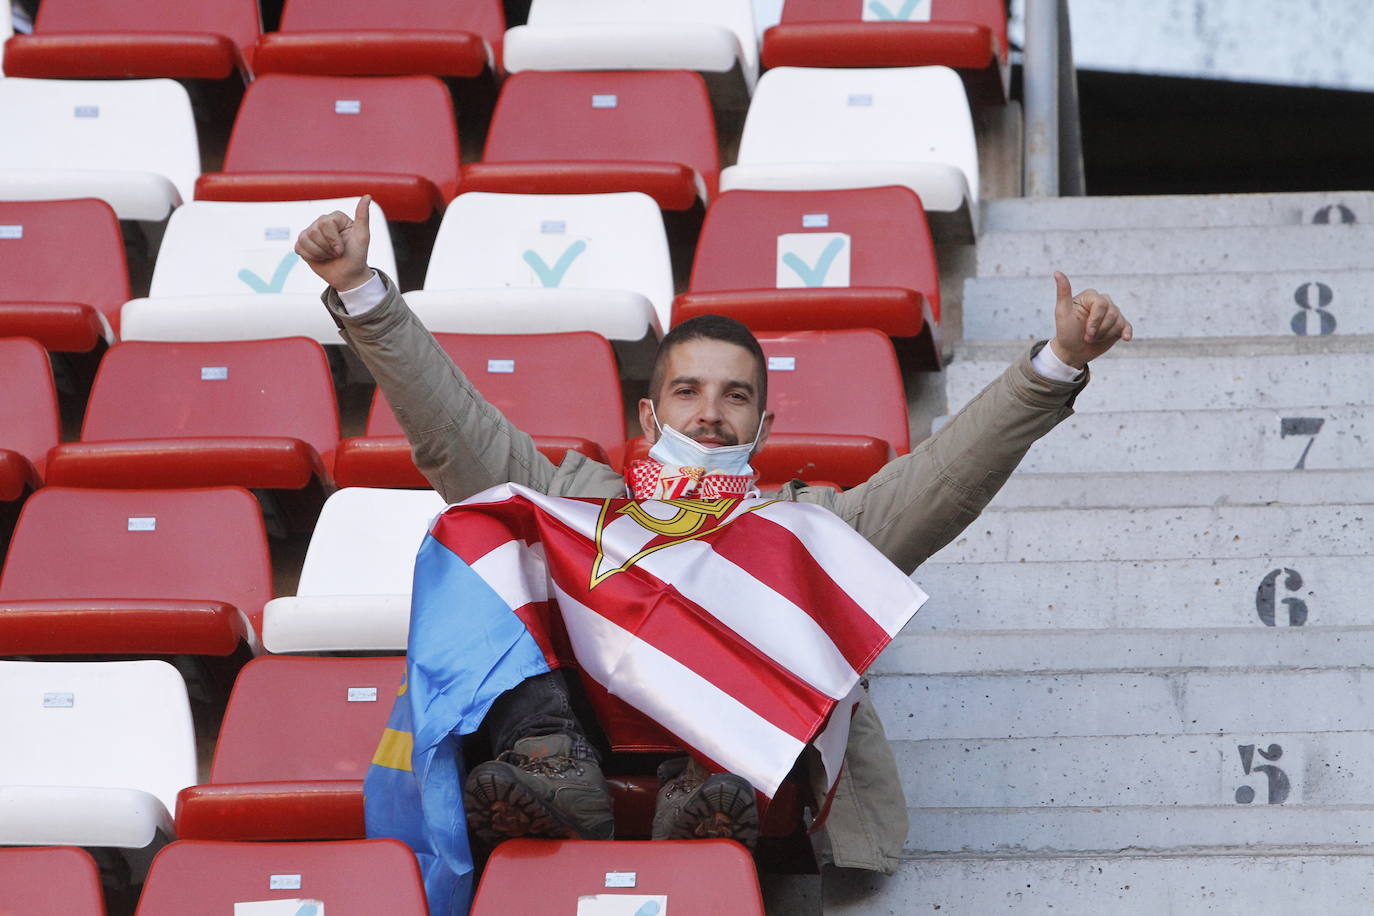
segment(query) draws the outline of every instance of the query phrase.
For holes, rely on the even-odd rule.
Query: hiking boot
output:
[[[571,757],[572,739],[565,734],[520,738],[510,750],[472,769],[464,784],[464,804],[469,827],[480,841],[491,847],[506,839],[523,836],[604,840],[612,839],[614,826],[608,787],[596,760]]]
[[[658,775],[663,784],[658,794],[652,829],[652,840],[671,840],[707,838],[730,838],[752,849],[758,838],[759,823],[755,791],[746,778],[730,773],[712,774],[690,756],[668,760],[658,768]]]

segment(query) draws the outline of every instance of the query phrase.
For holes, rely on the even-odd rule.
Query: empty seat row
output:
[[[934,246],[920,201],[908,188],[888,187],[837,191],[772,192],[732,191],[719,198],[707,212],[688,292],[673,302],[672,266],[661,214],[649,198],[637,192],[603,195],[462,194],[445,211],[422,288],[406,298],[432,331],[486,333],[594,331],[623,347],[656,340],[670,324],[704,312],[727,313],[759,331],[871,327],[898,338],[929,333],[938,364],[939,286]],[[0,273],[0,334],[32,336],[52,350],[84,352],[116,340],[236,340],[301,335],[325,344],[340,343],[337,329],[318,299],[323,284],[293,251],[295,238],[318,214],[334,210],[352,213],[358,201],[348,199],[270,203],[193,202],[174,210],[159,251],[147,297],[131,301],[119,227],[108,207],[98,201],[0,202],[0,248],[9,263],[26,267]],[[383,211],[373,205],[370,262],[395,278],[396,265]]]
[[[763,76],[746,120],[738,163],[721,173],[714,122],[703,80],[693,72],[529,72],[513,75],[501,88],[481,160],[460,168],[459,139],[448,90],[434,77],[347,78],[275,74],[254,81],[244,96],[220,171],[201,175],[194,122],[184,88],[170,80],[100,81],[0,79],[0,121],[27,126],[0,150],[0,199],[48,199],[91,195],[108,201],[121,219],[162,220],[183,201],[316,199],[372,194],[390,219],[423,223],[463,190],[521,193],[645,192],[666,210],[686,210],[713,200],[720,188],[819,189],[905,185],[920,195],[927,211],[940,214],[936,230],[966,237],[974,230],[979,189],[976,147],[967,98],[957,76],[945,67],[880,70],[777,69]]]

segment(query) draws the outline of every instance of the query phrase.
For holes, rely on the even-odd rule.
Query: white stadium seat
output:
[[[661,211],[651,197],[638,192],[570,195],[470,193],[458,196],[447,209],[435,243],[423,290],[405,294],[407,301],[433,332],[472,333],[546,333],[591,330],[619,343],[658,338],[669,323],[673,292],[672,268]]]
[[[47,80],[8,77],[0,81],[0,122],[9,126],[0,147],[0,199],[31,200],[95,197],[106,201],[122,220],[162,221],[175,206],[192,199],[200,164],[196,128],[187,91],[175,80]]]
[[[105,662],[54,662],[0,661],[0,730],[12,737],[0,759],[0,845],[38,845],[61,844],[142,849],[154,843],[160,834],[173,837],[172,818],[178,791],[197,782],[196,747],[185,681],[174,667],[162,660]]]
[[[278,202],[240,202],[190,201],[175,211],[169,221],[151,281],[149,297],[126,302],[121,312],[122,337],[127,340],[179,341],[246,340],[306,335],[322,344],[341,344],[338,330],[319,299],[325,285],[293,251],[297,235],[319,215],[336,210],[353,215],[358,197],[337,199]],[[385,217],[375,201],[370,208],[371,240],[368,263],[396,277],[395,259]]]
[[[973,122],[963,82],[952,69],[936,66],[882,69],[822,69],[779,67],[761,77],[747,116],[736,165],[722,171],[721,191],[743,188],[762,190],[814,190],[902,185],[920,195],[937,237],[971,239],[976,230],[979,193],[979,169]]]
[[[402,650],[406,649],[415,556],[433,520],[445,506],[444,500],[432,490],[393,490],[349,487],[335,492],[324,504],[308,548],[295,597],[276,598],[264,608],[264,646],[274,653],[358,650]]]

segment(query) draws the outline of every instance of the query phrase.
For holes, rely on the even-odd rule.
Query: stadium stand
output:
[[[7,845],[74,845],[142,850],[174,833],[171,815],[178,791],[196,780],[196,750],[186,686],[176,668],[162,660],[98,662],[0,661],[0,723],[8,734],[25,736],[23,741],[10,742],[0,764],[0,843]]]
[[[46,486],[29,498],[22,509],[0,577],[0,645],[5,655],[34,656],[101,654],[230,656],[243,644],[256,649],[264,604],[272,595],[271,568],[261,511],[251,493],[237,488],[174,490],[93,490]]]
[[[764,67],[896,67],[938,65],[958,70],[974,104],[1006,104],[1010,89],[1010,65],[1006,4],[1001,0],[927,0],[911,3],[886,3],[863,0],[785,0],[779,22],[764,33],[761,55]]]
[[[433,490],[389,490],[347,487],[336,492],[327,499],[316,523],[301,571],[295,596],[275,598],[264,606],[264,646],[273,653],[343,651],[401,651],[406,648],[409,623],[409,608],[416,552],[435,516],[444,508],[444,502]]]
[[[472,192],[459,195],[444,212],[422,289],[406,293],[406,300],[432,331],[460,333],[505,333],[594,331],[611,340],[628,353],[637,344],[655,345],[668,323],[673,287],[672,265],[662,215],[654,201],[643,193],[585,194],[496,194]]]
[[[194,200],[176,209],[168,222],[151,279],[149,296],[129,301],[120,309],[122,337],[127,340],[162,341],[229,341],[304,336],[326,345],[341,343],[337,328],[319,302],[323,284],[293,251],[296,235],[322,213],[337,210],[351,214],[356,210],[357,197],[330,200],[244,203]],[[394,276],[396,265],[386,218],[375,202],[369,211],[372,236],[369,255],[374,266]]]
[[[441,77],[473,77],[498,70],[505,22],[501,0],[463,0],[459,3],[436,0],[405,0],[381,6],[367,0],[286,0],[278,31],[266,33],[259,39],[257,65],[260,72],[353,76],[428,74]]]
[[[926,348],[934,367],[939,367],[940,290],[934,245],[919,198],[906,187],[801,192],[729,191],[714,201],[708,210],[696,252],[689,290],[674,301],[674,324],[698,314],[726,314],[762,331],[871,327],[895,337],[913,337],[925,331],[931,345]]]
[[[396,840],[378,839],[335,842],[244,843],[185,840],[172,843],[162,849],[152,863],[135,916],[181,916],[193,912],[253,913],[250,904],[258,904],[258,913],[271,901],[296,901],[295,913],[321,913],[325,916],[426,916],[427,910],[416,858],[405,845]]]
[[[295,658],[262,656],[251,661],[239,672],[220,728],[208,782],[181,790],[176,809],[176,834],[183,839],[260,840],[348,839],[364,837],[362,782],[404,676],[404,658]]]
[[[130,297],[130,279],[120,227],[114,211],[103,201],[92,199],[47,201],[0,201],[0,254],[7,265],[23,265],[23,269],[0,271],[0,336],[28,336],[52,351],[89,352],[116,341],[120,328],[119,305]]]
[[[0,402],[0,503],[14,503],[42,485],[48,451],[58,443],[60,433],[57,395],[47,354],[39,344],[28,338],[0,338],[0,389],[7,394]],[[8,518],[0,527],[0,544],[4,544],[12,519]]]
[[[481,162],[464,166],[464,190],[519,193],[604,193],[636,190],[648,194],[665,210],[687,210],[714,197],[719,179],[719,158],[714,119],[705,83],[698,74],[684,71],[621,72],[525,72],[508,77],[497,100]]]
[[[694,70],[707,79],[718,108],[744,108],[758,80],[759,52],[751,0],[699,0],[690,4],[646,4],[632,0],[532,0],[527,24],[513,27],[506,37],[505,58],[509,72],[529,70]]]
[[[570,449],[604,463],[617,463],[626,433],[620,386],[613,353],[606,339],[587,331],[554,334],[474,335],[437,334],[435,338],[490,404],[498,408],[517,428],[531,435],[542,454],[557,466]],[[349,439],[340,444],[336,480],[342,486],[395,487],[429,486],[412,461],[411,448],[379,389],[374,399],[365,436]],[[577,365],[576,378],[569,378],[564,366]],[[544,392],[533,398],[530,392]]]
[[[18,916],[51,913],[67,916],[106,916],[98,868],[93,858],[84,849],[68,846],[18,847],[0,849],[0,888],[4,888],[6,908]]]
[[[257,0],[199,0],[193,4],[172,0],[144,0],[132,6],[112,0],[42,0],[32,34],[16,36],[6,46],[6,72],[12,76],[46,78],[148,78],[225,79],[237,74],[246,81],[252,78],[255,45],[260,32],[260,15]]]
[[[459,179],[459,140],[451,97],[443,83],[430,75],[363,78],[268,73],[254,81],[246,92],[233,127],[222,171],[204,175],[196,182],[195,197],[204,200],[258,201],[320,199],[371,194],[390,220],[424,222],[457,194]]]
[[[59,445],[49,456],[48,481],[63,486],[114,487],[196,487],[230,485],[277,490],[299,490],[329,481],[339,437],[339,420],[328,363],[320,345],[303,337],[256,341],[171,343],[128,341],[111,348],[102,360],[90,396],[80,442]]]
[[[739,844],[729,840],[575,842],[558,844],[556,855],[551,855],[553,844],[547,841],[520,839],[501,843],[488,861],[471,910],[472,916],[495,916],[510,912],[511,901],[518,899],[547,912],[567,911],[589,897],[600,899],[623,894],[633,899],[616,912],[661,913],[670,902],[677,912],[739,914],[743,916],[762,916],[764,910],[756,872],[750,853]],[[633,885],[615,884],[612,874],[633,876]],[[537,887],[530,886],[530,875],[535,868],[541,877]],[[633,887],[633,891],[607,891],[607,887]]]
[[[47,80],[7,77],[0,81],[0,123],[25,126],[24,130],[7,130],[6,142],[0,145],[0,200],[40,200],[95,196],[109,204],[121,220],[160,222],[180,203],[191,199],[201,167],[196,127],[187,90],[173,80]]]
[[[980,174],[973,122],[963,85],[953,70],[943,67],[875,69],[822,69],[783,67],[767,71],[760,80],[744,126],[737,163],[721,172],[721,189],[808,190],[904,185],[919,194],[936,237],[946,241],[971,241],[977,229]]]

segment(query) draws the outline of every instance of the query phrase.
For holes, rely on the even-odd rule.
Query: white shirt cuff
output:
[[[377,306],[385,296],[386,291],[385,284],[374,268],[371,278],[362,285],[346,291],[342,290],[338,291],[339,298],[347,314],[351,317],[359,317]]]
[[[1051,345],[1047,343],[1032,359],[1032,366],[1039,375],[1052,380],[1064,382],[1073,382],[1078,381],[1082,374],[1082,370],[1074,368],[1063,361],[1054,353]]]

